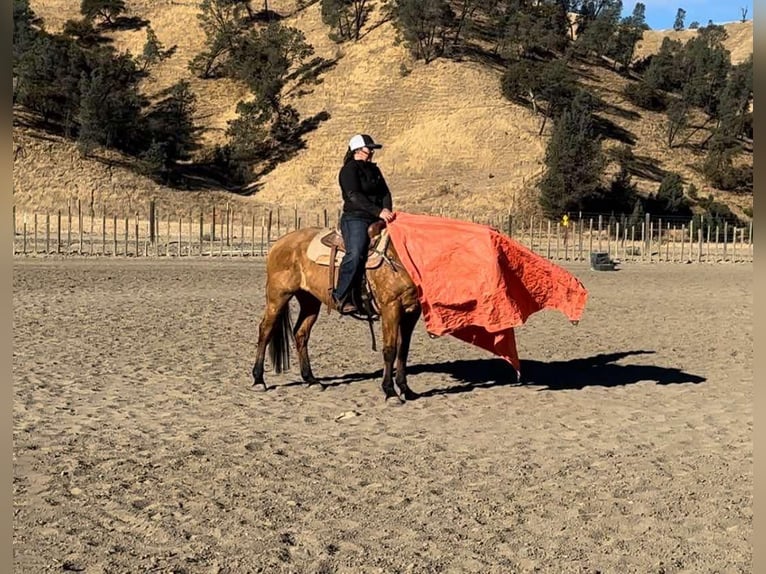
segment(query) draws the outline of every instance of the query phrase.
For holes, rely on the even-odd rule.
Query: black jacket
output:
[[[339,175],[339,183],[342,191],[343,203],[343,214],[369,219],[371,222],[379,218],[379,214],[384,207],[392,211],[392,199],[390,191],[377,164],[370,162],[351,159],[341,168]]]

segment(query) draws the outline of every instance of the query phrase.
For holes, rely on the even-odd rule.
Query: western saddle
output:
[[[319,265],[328,267],[328,288],[330,292],[335,288],[337,280],[337,269],[341,263],[345,248],[341,233],[335,229],[326,228],[319,231],[309,245],[307,251],[308,258]],[[390,239],[383,222],[375,222],[368,227],[368,234],[371,240],[365,266],[366,270],[378,268],[384,261],[390,261],[385,254],[388,243]],[[368,320],[378,315],[372,294],[367,283],[365,274],[361,287],[363,300],[367,299],[367,316],[358,318]],[[328,307],[328,314],[332,308]]]

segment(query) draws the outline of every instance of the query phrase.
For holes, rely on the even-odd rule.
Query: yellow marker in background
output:
[[[562,219],[562,225],[565,227],[567,227],[569,222],[569,216],[566,214],[565,214]]]

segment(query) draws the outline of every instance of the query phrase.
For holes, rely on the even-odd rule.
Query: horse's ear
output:
[[[384,221],[380,220],[373,223],[369,225],[368,230],[368,235],[371,240],[373,240],[382,233],[383,229],[385,229],[386,225]]]

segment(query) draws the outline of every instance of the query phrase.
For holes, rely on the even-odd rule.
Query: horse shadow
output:
[[[407,369],[408,376],[439,373],[449,376],[456,384],[427,390],[418,394],[423,398],[440,395],[455,394],[499,386],[520,386],[537,387],[541,391],[581,390],[585,388],[598,386],[611,388],[649,381],[662,385],[690,383],[697,384],[707,381],[705,377],[685,372],[678,368],[636,364],[616,364],[621,360],[631,356],[654,354],[654,351],[637,350],[602,354],[563,361],[544,361],[526,360],[521,363],[522,376],[520,380],[512,366],[502,359],[470,359],[409,365]],[[321,379],[325,386],[338,386],[382,377],[382,369],[371,373],[351,373],[337,377],[325,377]]]

